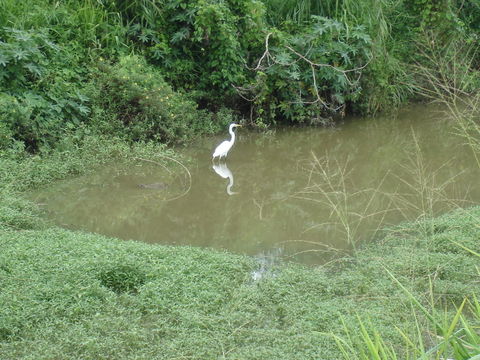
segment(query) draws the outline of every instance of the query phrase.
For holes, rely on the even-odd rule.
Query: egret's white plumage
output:
[[[235,140],[235,133],[233,132],[233,128],[236,127],[241,127],[241,125],[233,123],[229,125],[229,133],[231,134],[231,138],[228,142],[228,140],[223,141],[220,145],[217,146],[213,154],[212,159],[213,161],[218,156],[220,160],[223,156],[225,158],[228,154],[229,150],[231,149],[234,144]]]

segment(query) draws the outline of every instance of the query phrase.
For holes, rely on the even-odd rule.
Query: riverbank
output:
[[[111,239],[98,235],[49,228],[34,230],[1,230],[0,279],[2,290],[0,294],[0,357],[6,359],[31,358],[96,359],[100,358],[145,359],[194,358],[269,359],[329,359],[342,357],[331,335],[345,336],[344,325],[354,334],[358,333],[358,317],[372,325],[382,336],[383,340],[401,354],[408,349],[398,330],[414,338],[418,321],[426,337],[426,348],[435,345],[439,340],[426,335],[433,329],[388,272],[401,282],[416,299],[427,307],[430,300],[440,307],[461,302],[465,296],[480,293],[477,268],[478,258],[461,248],[451,240],[478,252],[480,207],[439,217],[430,223],[435,232],[425,236],[418,225],[411,224],[389,234],[381,241],[360,250],[354,259],[342,259],[337,264],[313,269],[293,264],[286,264],[275,269],[272,275],[253,282],[251,274],[257,264],[250,258],[198,248],[157,246]]]
[[[478,257],[464,248],[480,253],[480,207],[460,210],[432,220],[404,225],[385,232],[385,237],[359,250],[353,258],[344,258],[327,266],[311,268],[295,264],[282,264],[256,282],[251,277],[258,264],[251,258],[206,249],[152,245],[108,238],[100,235],[69,231],[46,224],[33,204],[21,200],[18,190],[88,170],[97,161],[98,165],[116,155],[120,160],[143,152],[143,156],[155,156],[156,148],[147,146],[133,149],[115,142],[104,142],[103,151],[93,146],[69,156],[57,154],[49,159],[30,158],[16,163],[16,171],[2,192],[2,205],[0,209],[0,284],[0,358],[72,358],[96,359],[100,358],[145,359],[181,358],[282,359],[330,359],[344,356],[335,342],[335,336],[348,340],[348,330],[353,345],[362,343],[360,327],[364,325],[380,334],[383,341],[400,355],[411,351],[400,332],[413,339],[417,339],[417,327],[421,329],[426,350],[439,342],[434,325],[414,303],[413,298],[429,309],[438,321],[442,321],[444,306],[459,305],[465,297],[480,293],[478,278]]]

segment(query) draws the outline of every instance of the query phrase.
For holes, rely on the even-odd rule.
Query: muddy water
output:
[[[89,176],[62,182],[34,194],[34,199],[44,206],[46,215],[57,224],[72,229],[79,229],[122,238],[154,243],[211,247],[268,259],[265,263],[281,257],[307,263],[320,263],[341,252],[348,251],[355,245],[379,236],[378,228],[444,212],[453,207],[471,205],[480,201],[479,171],[472,155],[447,118],[432,107],[414,106],[397,115],[371,119],[349,119],[335,128],[284,129],[263,133],[251,132],[244,128],[238,129],[236,143],[225,163],[211,164],[212,149],[228,135],[203,139],[189,148],[180,150],[192,160],[184,163],[189,171],[172,162],[168,168],[140,160],[124,165],[112,164]]]

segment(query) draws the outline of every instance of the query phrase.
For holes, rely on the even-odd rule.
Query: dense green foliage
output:
[[[348,26],[341,22],[324,17],[312,16],[312,21],[304,26],[297,26],[293,35],[286,31],[274,31],[268,38],[268,47],[263,58],[254,69],[255,76],[249,85],[238,89],[246,97],[251,97],[258,123],[275,123],[277,117],[283,121],[295,122],[320,123],[325,122],[325,115],[335,114],[344,108],[347,101],[355,101],[361,93],[361,85],[359,81],[361,69],[369,62],[367,49],[371,43],[370,37],[366,32],[364,26]],[[303,55],[308,53],[308,59]]]
[[[0,145],[6,149],[12,140],[21,141],[28,150],[35,151],[45,146],[51,147],[58,141],[67,128],[73,129],[87,121],[90,114],[89,99],[85,96],[81,83],[81,74],[75,69],[71,54],[51,42],[45,29],[29,30],[19,30],[11,28],[2,28],[0,34],[3,42],[0,42],[0,85],[3,90],[0,96],[1,141]]]
[[[244,65],[251,51],[255,51],[256,47],[263,37],[262,32],[265,28],[262,3],[256,0],[240,1],[231,0],[223,1],[194,0],[189,1],[168,0],[160,3],[147,1],[148,8],[135,6],[132,2],[116,2],[116,6],[129,26],[129,33],[134,42],[141,45],[149,59],[160,67],[169,81],[177,88],[181,88],[195,92],[197,97],[206,99],[210,102],[220,103],[232,93],[232,84],[241,84],[245,79]],[[223,99],[215,98],[219,96]]]
[[[174,91],[165,81],[160,71],[147,65],[142,56],[133,57],[126,55],[135,49],[127,33],[128,28],[122,25],[118,14],[111,13],[106,5],[89,1],[57,3],[38,1],[27,9],[13,0],[1,3],[1,12],[8,15],[0,29],[0,149],[6,150],[12,146],[24,148],[30,152],[47,151],[59,145],[65,137],[80,139],[93,132],[133,140],[160,140],[164,142],[182,141],[192,138],[194,134],[217,131],[226,121],[197,110],[197,105],[185,95]]]
[[[98,101],[106,114],[114,114],[115,118],[107,122],[103,121],[106,126],[112,126],[110,132],[118,134],[128,134],[128,138],[136,141],[154,139],[162,142],[181,141],[193,138],[196,134],[217,129],[213,122],[212,116],[205,111],[198,111],[195,103],[170,88],[156,68],[149,66],[141,57],[126,56],[120,58],[119,62],[113,66],[102,66],[103,71],[96,80],[99,88]]]
[[[441,53],[443,59],[450,59],[461,51],[471,54],[460,66],[472,76],[470,92],[478,90],[478,53],[469,50],[478,46],[480,11],[473,1],[462,2],[423,0],[304,1],[250,0],[173,0],[51,1],[35,0],[28,3],[6,0],[0,3],[0,149],[16,145],[33,152],[44,151],[56,146],[66,136],[84,137],[85,133],[96,132],[131,140],[185,141],[197,133],[210,133],[224,127],[227,113],[250,118],[250,123],[262,126],[278,123],[327,123],[336,115],[354,112],[373,112],[398,105],[413,97],[416,89],[425,87],[424,79],[416,73],[415,66],[421,65],[434,71],[437,66],[431,55]],[[213,111],[213,116],[197,109]]]

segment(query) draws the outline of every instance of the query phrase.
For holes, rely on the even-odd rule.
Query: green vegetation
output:
[[[433,90],[423,76],[418,76],[418,67],[438,74],[438,54],[445,65],[454,58],[457,73],[468,73],[469,81],[468,93],[477,92],[479,83],[478,54],[474,49],[464,61],[458,55],[478,47],[480,10],[475,2],[399,1],[350,0],[318,2],[309,1],[245,0],[214,1],[210,0],[124,1],[114,0],[50,1],[34,0],[26,4],[5,0],[0,5],[0,149],[6,149],[18,141],[29,152],[36,153],[53,148],[66,136],[82,137],[88,131],[130,140],[159,140],[166,142],[183,142],[196,134],[217,132],[233,116],[250,118],[250,124],[262,127],[277,123],[326,124],[336,115],[384,110],[426,94],[418,89]]]
[[[196,136],[216,132],[234,119],[247,118],[251,126],[264,127],[276,124],[326,124],[347,113],[376,113],[412,100],[441,99],[458,123],[458,128],[477,156],[480,148],[478,117],[480,94],[478,39],[480,32],[480,9],[476,1],[392,0],[281,1],[277,0],[140,0],[34,0],[28,1],[4,0],[0,2],[0,251],[0,358],[145,359],[163,358],[302,359],[316,358],[377,359],[471,358],[480,352],[479,268],[480,209],[461,210],[437,219],[425,218],[388,231],[382,240],[356,250],[355,258],[343,258],[334,265],[313,269],[286,263],[256,283],[250,276],[256,265],[252,259],[208,250],[154,246],[59,229],[45,222],[36,206],[20,197],[23,191],[86,172],[109,161],[130,161],[135,157],[160,160],[168,151],[162,144],[185,142]],[[339,205],[336,179],[327,178],[329,188],[321,190],[340,219],[350,242],[357,227],[350,219],[361,221],[368,213],[356,214]]]

